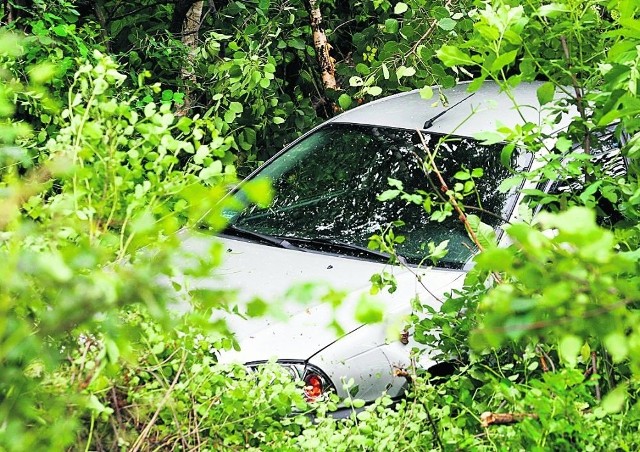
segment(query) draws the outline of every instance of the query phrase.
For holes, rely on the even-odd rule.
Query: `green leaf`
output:
[[[72,270],[68,266],[61,255],[57,253],[43,253],[38,256],[38,259],[40,267],[53,281],[61,283],[66,282],[72,279],[74,275]]]
[[[281,124],[285,122],[285,120],[281,117],[278,116],[274,117],[273,120],[272,120],[274,124]]]
[[[355,87],[362,86],[364,83],[361,77],[357,76],[351,76],[349,80],[349,85],[353,87]]]
[[[57,69],[55,65],[47,62],[38,64],[30,69],[28,74],[31,81],[36,84],[41,84],[50,81],[55,76]]]
[[[229,124],[233,123],[234,122],[236,118],[236,115],[233,111],[229,110],[224,113],[224,121]]]
[[[604,344],[608,351],[611,356],[613,362],[618,363],[624,360],[628,355],[629,350],[628,347],[628,342],[626,336],[620,332],[612,332],[604,338]]]
[[[576,366],[577,362],[577,358],[580,352],[580,350],[583,344],[583,340],[581,338],[571,334],[567,334],[562,337],[559,342],[558,349],[558,353],[560,357],[567,365],[567,366],[572,368]]]
[[[266,313],[268,308],[268,304],[264,300],[256,298],[252,300],[247,304],[247,315],[250,317],[261,317]]]
[[[415,68],[411,67],[407,67],[403,65],[396,69],[396,76],[399,81],[402,77],[409,77],[415,75]]]
[[[505,193],[516,187],[520,186],[525,177],[517,175],[512,177],[505,179],[499,184],[498,191],[501,193]]]
[[[430,86],[423,86],[425,87],[421,88],[419,92],[422,99],[428,100],[432,98],[434,93],[432,87]]]
[[[518,51],[514,50],[500,55],[493,61],[491,68],[491,72],[496,72],[500,70],[504,67],[512,63],[517,55]]]
[[[552,101],[554,97],[555,91],[555,85],[550,82],[546,82],[539,87],[536,92],[538,100],[540,105],[544,105]]]
[[[247,196],[250,202],[256,203],[259,207],[266,207],[270,204],[273,197],[273,189],[269,180],[264,178],[259,178],[257,179],[253,179],[245,183],[242,187],[242,189]]]
[[[440,243],[436,246],[433,242],[428,242],[429,254],[429,258],[435,266],[439,260],[446,256],[448,252],[448,248],[449,240],[445,240]]]
[[[391,190],[387,190],[376,197],[380,201],[387,201],[395,198],[400,194],[400,190],[392,189]]]
[[[504,141],[504,136],[498,132],[492,131],[486,131],[484,132],[479,132],[474,134],[474,139],[481,141],[481,144],[486,145],[490,145],[499,143]]]
[[[374,96],[379,96],[382,92],[382,88],[378,86],[374,86],[366,88],[366,91],[369,95]]]
[[[572,141],[564,136],[560,136],[557,140],[555,144],[555,148],[559,150],[561,152],[567,152],[572,147],[573,143]]]
[[[544,211],[540,213],[539,218],[540,222],[546,227],[551,228],[557,228],[562,232],[576,235],[598,229],[595,221],[596,217],[595,212],[585,207],[574,206],[565,211],[557,214],[552,214]]]
[[[469,55],[458,48],[458,47],[449,45],[445,45],[436,51],[437,57],[448,67],[457,66],[476,65]]]
[[[402,14],[408,10],[408,6],[407,4],[402,2],[398,2],[395,6],[394,9],[394,13],[399,15]]]
[[[105,413],[109,415],[113,413],[113,409],[102,404],[99,400],[95,394],[91,394],[86,402],[86,408],[98,414]]]
[[[550,4],[545,4],[541,6],[535,14],[541,17],[556,17],[562,14],[570,11],[565,4],[559,3],[548,3]]]
[[[497,237],[495,232],[493,228],[485,223],[482,222],[478,216],[474,215],[467,215],[467,221],[469,225],[474,233],[480,245],[486,250],[497,247]]]
[[[388,177],[390,178],[387,178],[388,185],[389,185],[396,188],[400,190],[403,190],[403,184],[400,180],[392,178]]]
[[[155,103],[151,102],[152,103],[148,103],[144,108],[144,112],[145,118],[146,118],[152,117],[156,110],[156,106]]]
[[[357,321],[364,324],[381,322],[384,316],[384,309],[385,305],[380,299],[364,296],[362,296],[357,303],[355,311],[355,317]]]
[[[456,21],[448,17],[447,18],[443,18],[438,21],[437,23],[438,27],[446,31],[449,31],[454,29],[456,25]]]
[[[343,110],[344,110],[348,109],[351,105],[352,104],[352,100],[350,96],[348,94],[344,93],[340,95],[338,99],[338,103]]]
[[[64,24],[60,24],[50,29],[58,36],[63,37],[64,37],[68,35],[67,29],[66,28]]]
[[[395,34],[398,32],[399,28],[399,23],[397,19],[393,18],[390,18],[385,20],[385,30],[386,32],[391,34]]]
[[[389,79],[390,75],[389,70],[386,64],[384,62],[381,67],[382,67],[383,75],[384,79],[387,80]]]
[[[117,363],[119,359],[120,355],[120,351],[118,345],[111,339],[105,338],[104,342],[107,358],[110,363]]]
[[[602,407],[604,411],[611,414],[620,412],[624,406],[625,402],[627,398],[627,389],[626,385],[619,385],[605,396],[601,403],[601,407]]]
[[[363,75],[367,75],[371,72],[369,66],[363,63],[358,63],[356,66],[356,71],[361,74]]]
[[[299,50],[305,50],[306,46],[305,42],[301,39],[297,38],[292,38],[294,39],[291,39],[287,42],[289,46]]]
[[[242,113],[243,111],[243,106],[241,103],[237,102],[231,102],[229,106],[229,110],[237,114]]]

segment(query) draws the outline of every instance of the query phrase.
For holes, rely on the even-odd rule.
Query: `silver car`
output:
[[[494,229],[502,244],[501,219],[514,219],[522,184],[505,192],[497,188],[515,172],[530,169],[535,160],[529,154],[514,152],[509,158],[510,169],[501,164],[502,143],[484,144],[474,138],[479,132],[494,131],[499,124],[512,127],[527,120],[539,124],[545,117],[536,97],[537,83],[521,85],[513,90],[519,108],[493,83],[486,83],[471,96],[464,85],[440,91],[440,101],[422,99],[417,90],[377,100],[334,117],[293,142],[247,178],[267,178],[275,190],[272,204],[265,209],[252,206],[228,214],[229,225],[218,238],[226,250],[224,262],[216,277],[199,283],[238,292],[238,300],[285,300],[280,318],[244,319],[240,317],[226,318],[242,349],[221,354],[220,361],[235,361],[253,367],[273,358],[290,370],[293,376],[304,381],[306,398],[313,400],[333,391],[342,398],[351,397],[372,401],[385,392],[392,397],[401,397],[408,383],[405,372],[415,367],[428,370],[440,365],[415,340],[415,331],[406,328],[406,318],[417,303],[437,309],[446,294],[460,287],[478,249],[455,214],[436,222],[409,196],[380,201],[380,195],[389,190],[423,194],[436,191],[441,187],[424,170],[425,151],[421,140],[430,148],[443,140],[438,149],[437,164],[445,180],[454,185],[462,169],[475,174],[475,194],[464,199],[469,213],[474,213]],[[371,237],[388,228],[391,223],[395,234],[405,238],[397,244],[397,261],[390,263],[390,255],[367,248]],[[381,322],[361,324],[353,314],[365,303],[385,305],[385,315]],[[434,263],[426,258],[428,243],[439,244],[448,239],[448,253]],[[395,281],[392,287],[371,295],[373,274],[383,274]],[[190,236],[186,243],[191,250],[204,249],[213,238],[204,234]],[[564,128],[570,118],[566,116],[551,128]],[[338,297],[343,301],[337,309],[326,299]],[[242,184],[233,196],[242,197]],[[306,304],[293,299],[306,298]]]

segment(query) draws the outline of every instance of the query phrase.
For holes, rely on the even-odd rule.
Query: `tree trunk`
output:
[[[107,51],[109,54],[111,51],[111,45],[110,40],[107,29],[108,24],[107,23],[106,13],[104,5],[104,0],[95,0],[93,7],[96,17],[100,26],[100,35]]]
[[[4,0],[3,3],[4,14],[1,21],[2,24],[9,24],[17,20],[20,16],[24,16],[26,11],[27,7],[31,6],[31,0]]]
[[[195,59],[198,40],[202,17],[204,2],[203,0],[192,2],[184,17],[181,28],[181,40],[188,50],[187,60],[184,65],[181,74],[182,78],[185,82],[185,90],[184,103],[177,113],[185,114],[189,111],[193,103],[192,94],[192,89],[196,82],[195,65]]]
[[[191,9],[195,3],[203,3],[199,0],[175,0],[174,5],[174,9],[172,17],[172,21],[169,28],[169,31],[174,34],[178,34],[182,33],[184,29],[184,25],[187,19],[188,14],[190,13]]]
[[[309,10],[311,25],[314,46],[320,68],[322,81],[325,89],[331,89],[336,90],[338,87],[335,77],[335,72],[334,61],[331,57],[329,52],[331,47],[327,40],[325,32],[322,26],[322,18],[318,2],[318,0],[309,0]]]

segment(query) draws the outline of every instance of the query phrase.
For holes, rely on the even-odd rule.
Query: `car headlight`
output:
[[[334,386],[324,372],[315,366],[303,362],[285,361],[277,361],[290,374],[295,381],[302,381],[304,384],[303,390],[306,400],[310,402],[319,400],[328,394],[335,391]],[[246,364],[251,370],[266,362],[255,362]]]

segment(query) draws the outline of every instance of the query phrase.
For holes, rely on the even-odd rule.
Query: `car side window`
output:
[[[608,129],[603,132],[593,134],[590,143],[590,161],[597,171],[590,174],[590,182],[596,182],[603,177],[610,177],[614,178],[627,176],[628,168],[628,162],[621,152],[621,141],[616,137],[613,129]],[[587,178],[585,174],[575,177],[547,183],[547,192],[552,195],[579,196],[584,192],[587,185]],[[613,225],[622,218],[610,199],[595,192],[596,202],[594,206],[597,210],[599,223]],[[581,143],[572,148],[571,152],[583,153],[584,151]]]

